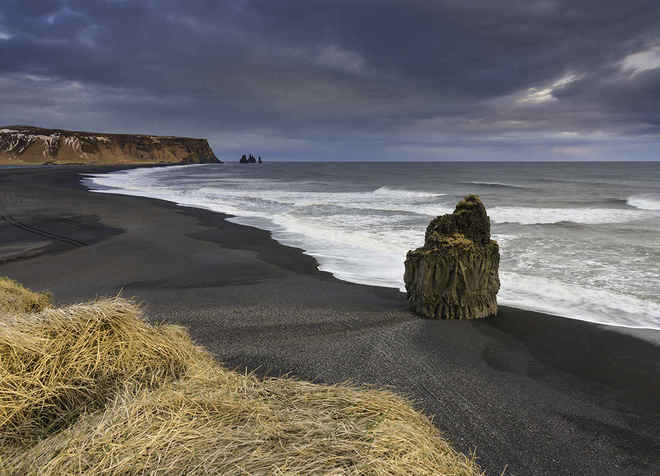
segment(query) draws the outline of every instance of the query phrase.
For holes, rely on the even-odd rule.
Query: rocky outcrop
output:
[[[206,139],[185,138],[180,137],[98,133],[45,129],[28,126],[8,126],[0,128],[0,165],[78,164],[106,165],[111,164],[161,164],[216,163],[220,162],[213,152]]]
[[[251,164],[258,163],[260,164],[263,163],[261,157],[255,158],[252,154],[246,155],[244,153],[239,161],[241,163],[247,163]]]
[[[437,217],[427,227],[424,246],[408,252],[406,257],[404,278],[409,304],[413,310],[424,317],[434,319],[471,319],[488,317],[497,314],[497,305],[496,296],[500,286],[498,271],[500,258],[498,243],[490,239],[490,222],[483,204],[478,196],[470,195],[458,203],[453,213]]]

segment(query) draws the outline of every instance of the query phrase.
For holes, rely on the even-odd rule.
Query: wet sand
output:
[[[327,383],[344,382],[385,386],[414,400],[459,451],[476,451],[479,462],[488,474],[558,474],[660,474],[660,331],[615,328],[505,307],[496,318],[477,321],[427,321],[409,313],[404,295],[397,290],[346,283],[317,270],[316,261],[299,250],[278,244],[265,231],[226,222],[226,215],[141,198],[89,193],[80,183],[80,171],[104,172],[112,168],[62,167],[0,170],[0,272],[37,290],[51,290],[60,304],[123,292],[144,302],[150,317],[187,326],[195,340],[213,352],[227,366],[266,375],[290,374],[296,377]]]

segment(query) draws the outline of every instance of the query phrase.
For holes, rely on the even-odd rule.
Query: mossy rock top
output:
[[[460,235],[465,239],[471,241],[475,244],[486,244],[490,242],[490,221],[487,215],[485,207],[479,197],[475,195],[468,195],[458,203],[453,213],[437,217],[431,221],[427,228],[425,238],[425,248],[432,248],[445,247],[448,238]]]

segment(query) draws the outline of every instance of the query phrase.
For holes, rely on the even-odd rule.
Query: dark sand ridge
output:
[[[32,169],[0,169],[0,214],[13,221],[0,221],[0,272],[38,290],[49,289],[63,303],[117,293],[142,299],[150,316],[188,326],[192,336],[230,367],[274,374],[290,372],[296,377],[323,382],[350,381],[388,387],[414,398],[459,451],[476,450],[480,464],[490,474],[498,474],[507,466],[507,474],[660,474],[660,332],[624,330],[503,307],[497,318],[483,321],[427,321],[410,314],[403,295],[396,290],[345,283],[317,270],[315,259],[273,241],[267,232],[225,222],[224,215],[148,199],[85,192],[76,174],[88,168],[65,167]],[[20,257],[24,248],[30,257]]]

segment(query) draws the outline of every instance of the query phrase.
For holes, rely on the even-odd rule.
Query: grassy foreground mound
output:
[[[194,345],[183,327],[147,324],[138,305],[118,297],[58,309],[46,308],[37,313],[16,312],[14,307],[0,307],[0,474],[362,474],[427,474],[470,475],[481,474],[473,459],[454,451],[425,416],[415,411],[404,399],[389,392],[338,385],[320,385],[283,378],[261,379],[222,368],[206,350]]]

